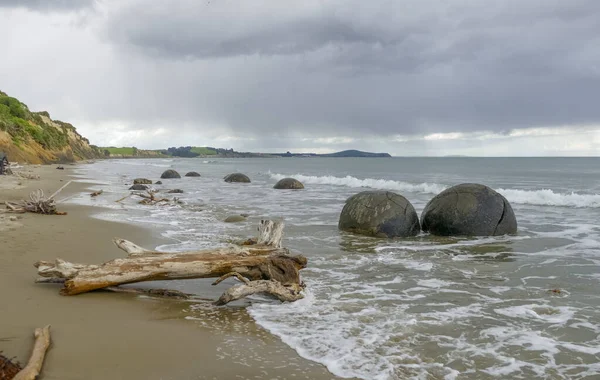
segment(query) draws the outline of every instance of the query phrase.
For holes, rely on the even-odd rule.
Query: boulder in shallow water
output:
[[[230,174],[225,177],[224,176],[224,181],[232,183],[233,182],[246,183],[250,183],[251,181],[249,177],[244,174],[240,173],[232,173],[234,174]]]
[[[421,218],[423,231],[440,236],[493,236],[517,233],[517,223],[515,215],[511,206],[505,197],[485,185],[467,183],[448,188],[430,200],[423,211]]]
[[[174,190],[170,190],[166,193],[184,193],[184,191],[180,189],[172,189]]]
[[[405,237],[414,236],[418,234],[420,230],[418,216],[412,204],[403,196],[392,192],[384,191],[364,191],[353,196],[348,199],[341,213],[338,226],[340,230],[368,236],[383,237],[393,238],[394,237]]]
[[[202,176],[198,173],[194,171],[193,171],[186,173],[185,176],[188,177],[198,177]]]
[[[164,171],[161,176],[161,179],[174,179],[181,178],[180,174],[176,171],[172,169],[170,169],[165,171]]]
[[[136,178],[135,180],[134,178],[133,184],[152,184],[152,181],[148,179],[144,178]]]
[[[242,222],[246,221],[247,218],[241,215],[230,215],[232,216],[228,216],[224,221],[224,222],[229,223],[235,223]]]
[[[293,178],[283,178],[275,184],[274,189],[304,189],[304,185],[299,181]]]
[[[162,185],[162,181],[156,181],[155,184],[160,185]]]
[[[150,188],[147,185],[143,184],[135,184],[129,188],[129,190],[133,190],[140,191],[148,190]]]

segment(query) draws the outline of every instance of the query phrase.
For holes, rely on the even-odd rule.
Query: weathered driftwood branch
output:
[[[28,364],[19,372],[16,375],[12,380],[35,380],[39,374],[43,365],[46,352],[50,344],[50,327],[49,325],[43,328],[37,328],[34,333],[36,339],[34,345]]]
[[[303,256],[289,256],[287,249],[281,247],[283,228],[283,222],[261,221],[257,244],[213,249],[190,252],[171,253],[148,250],[126,240],[120,239],[113,240],[118,247],[129,254],[127,258],[112,260],[101,265],[76,264],[57,259],[53,262],[42,261],[35,263],[40,277],[36,282],[65,282],[60,294],[67,295],[74,295],[98,289],[116,287],[123,284],[147,281],[201,278],[211,278],[236,275],[239,279],[245,278],[248,282],[241,286],[235,286],[223,295],[217,304],[224,304],[251,294],[262,293],[270,294],[283,301],[292,301],[303,297],[300,293],[302,287],[299,271],[306,267],[307,261]]]
[[[10,211],[20,213],[30,212],[34,213],[56,215],[65,215],[67,214],[56,210],[56,203],[53,198],[57,195],[73,181],[69,181],[49,197],[45,198],[43,190],[39,189],[31,192],[28,201],[23,201],[20,203],[15,203],[5,202],[5,204]]]
[[[92,197],[96,197],[102,194],[103,192],[103,190],[101,190],[93,192],[89,195]]]
[[[169,199],[165,198],[156,198],[155,195],[158,191],[154,190],[147,190],[147,194],[139,193],[135,195],[139,195],[137,196],[144,198],[138,202],[139,204],[150,205],[154,205],[160,203],[167,202],[171,201]]]

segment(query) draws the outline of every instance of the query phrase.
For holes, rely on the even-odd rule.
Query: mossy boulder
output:
[[[130,190],[143,191],[149,189],[149,187],[147,185],[143,184],[135,184],[128,189]]]
[[[172,169],[170,169],[165,171],[164,171],[161,176],[161,179],[176,179],[181,178],[180,174],[176,171]]]
[[[202,176],[198,173],[194,171],[193,171],[186,173],[185,176],[188,177],[198,177]]]
[[[148,179],[144,178],[136,178],[135,180],[134,178],[133,184],[152,184],[152,181]]]
[[[274,189],[304,189],[304,185],[299,181],[293,178],[283,178],[275,184]]]
[[[240,173],[233,173],[224,177],[224,181],[230,183],[234,182],[241,183],[250,183],[251,181],[249,177],[244,174]]]
[[[403,196],[389,191],[364,191],[353,196],[348,199],[341,213],[338,226],[340,230],[368,236],[393,238],[394,237],[408,237],[417,235],[420,231],[418,216],[412,204]]]
[[[243,222],[247,220],[247,218],[241,215],[230,215],[232,216],[228,216],[224,221],[224,222],[229,223],[236,223]]]
[[[438,236],[493,236],[517,233],[517,220],[510,204],[505,197],[488,187],[480,184],[467,183],[448,188],[429,201],[422,213],[422,230]]]

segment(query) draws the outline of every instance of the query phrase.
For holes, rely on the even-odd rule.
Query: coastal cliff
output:
[[[39,164],[44,163],[69,162],[86,159],[101,158],[104,153],[98,148],[89,144],[88,140],[79,134],[71,124],[56,120],[52,120],[48,112],[32,112],[25,104],[1,91],[0,92],[0,151],[6,153],[11,161]]]

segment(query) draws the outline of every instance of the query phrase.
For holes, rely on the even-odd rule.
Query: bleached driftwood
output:
[[[251,281],[236,272],[231,272],[217,279],[212,285],[217,285],[222,281],[230,277],[235,277],[243,283],[232,287],[222,294],[220,298],[214,303],[217,305],[224,305],[230,302],[255,294],[268,294],[283,302],[291,302],[304,298],[300,292],[304,287],[304,283],[295,284],[292,286],[284,286],[279,282],[271,280],[259,280]]]
[[[114,239],[116,246],[128,253],[128,257],[109,261],[101,265],[76,264],[57,259],[53,262],[41,261],[34,264],[38,269],[38,275],[43,278],[52,280],[38,280],[38,282],[65,282],[60,294],[67,295],[74,295],[98,289],[114,287],[125,284],[147,281],[201,278],[213,278],[226,276],[233,272],[249,281],[242,286],[236,286],[226,293],[219,304],[223,304],[251,294],[262,293],[271,294],[282,301],[290,301],[302,298],[301,291],[302,287],[299,271],[306,267],[307,261],[304,256],[289,256],[287,249],[281,247],[283,228],[283,222],[260,221],[258,243],[253,245],[237,246],[189,252],[171,253],[148,250],[126,240]]]
[[[26,366],[21,371],[17,373],[13,380],[35,380],[41,371],[43,364],[46,352],[50,344],[50,327],[49,325],[43,328],[36,328],[34,334],[36,339],[34,345],[30,358]]]
[[[57,195],[73,181],[69,181],[54,193],[46,199],[43,190],[39,189],[31,192],[28,201],[24,200],[19,203],[4,202],[5,204],[10,211],[20,213],[30,212],[34,213],[56,215],[64,215],[67,214],[56,210],[56,203],[53,198]]]

